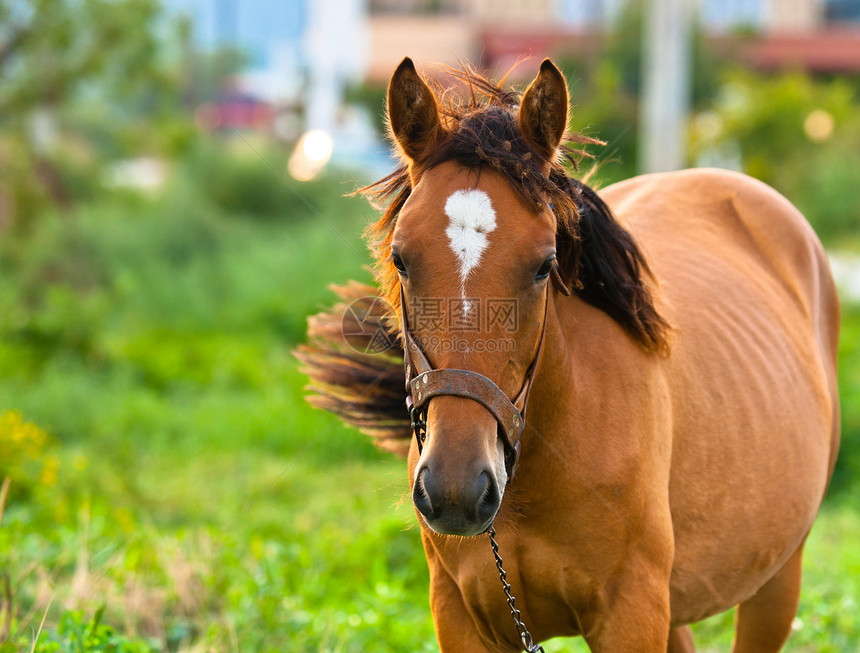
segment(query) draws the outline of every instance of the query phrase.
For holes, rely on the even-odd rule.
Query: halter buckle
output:
[[[423,450],[423,446],[426,439],[426,411],[424,406],[416,406],[413,401],[412,396],[408,395],[406,399],[406,405],[410,415],[411,427],[415,436],[419,452],[420,454]]]

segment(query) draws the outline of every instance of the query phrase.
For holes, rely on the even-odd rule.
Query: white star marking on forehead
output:
[[[445,211],[449,218],[449,225],[446,230],[450,246],[460,262],[460,288],[464,314],[468,314],[471,306],[466,298],[465,282],[470,273],[478,264],[482,254],[488,245],[488,235],[496,226],[495,213],[488,195],[481,190],[457,190],[446,200]]]
[[[460,263],[461,290],[465,295],[465,282],[469,274],[478,264],[482,254],[488,245],[488,234],[496,228],[495,212],[487,194],[479,190],[458,190],[449,197],[445,205],[445,211],[450,220],[446,231],[450,244]]]

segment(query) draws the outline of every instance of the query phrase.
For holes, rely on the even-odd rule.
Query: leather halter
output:
[[[541,358],[545,336],[549,301],[549,285],[547,285],[544,312],[538,344],[535,355],[526,371],[522,387],[515,399],[511,400],[490,378],[476,372],[459,369],[436,369],[432,368],[421,348],[412,335],[409,328],[404,289],[401,284],[400,291],[403,347],[407,397],[406,402],[419,452],[423,451],[423,446],[426,435],[426,417],[429,401],[436,396],[445,395],[463,397],[480,403],[493,415],[498,424],[498,431],[505,448],[505,464],[508,483],[512,480],[519,462],[520,440],[525,424],[525,413],[535,373]],[[554,267],[553,281],[570,294]]]

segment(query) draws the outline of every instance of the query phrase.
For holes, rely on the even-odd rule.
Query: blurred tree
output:
[[[26,115],[35,108],[57,106],[93,84],[101,86],[108,82],[114,91],[129,91],[143,79],[157,77],[155,28],[159,7],[158,0],[32,0],[23,3],[12,0],[0,0],[0,118],[3,122]]]
[[[607,148],[592,150],[598,159],[597,177],[591,181],[599,186],[630,177],[636,173],[639,99],[642,74],[642,46],[645,4],[643,0],[630,0],[625,3],[611,32],[605,35],[601,56],[573,58],[558,57],[558,61],[569,76],[568,80],[573,96],[573,128],[607,141]],[[701,27],[694,25],[691,97],[693,107],[707,106],[712,103],[719,87],[721,69],[724,65],[709,48]]]
[[[624,89],[637,96],[639,95],[642,75],[642,48],[644,17],[644,0],[630,0],[620,14],[607,50],[607,56],[618,68]],[[694,108],[712,102],[719,84],[719,72],[721,65],[706,43],[705,33],[698,21],[694,27],[692,50],[693,59],[690,66],[692,101]]]
[[[857,171],[860,167],[860,117],[857,112],[858,94],[855,80],[848,78],[816,79],[799,72],[770,76],[739,68],[725,70],[722,84],[713,105],[695,115],[691,127],[691,153],[694,161],[711,163],[714,154],[731,153],[743,171],[771,185],[785,195],[800,208],[827,245],[837,247],[845,237],[856,238],[860,225],[860,199],[857,192]]]
[[[159,0],[0,0],[0,166],[5,171],[0,183],[0,227],[11,222],[22,228],[46,206],[68,205],[78,191],[92,189],[98,176],[95,164],[99,156],[116,156],[124,140],[143,141],[144,122],[159,119],[181,107],[179,70],[166,62],[172,51],[162,45],[180,32],[168,30],[161,17]],[[70,138],[61,118],[71,119],[78,126]],[[105,138],[108,132],[127,127],[123,138]]]

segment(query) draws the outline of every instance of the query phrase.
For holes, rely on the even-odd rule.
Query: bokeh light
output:
[[[809,113],[804,122],[804,132],[811,141],[816,142],[823,142],[829,139],[832,135],[834,129],[835,123],[834,119],[831,114],[822,109],[816,109]]]
[[[330,135],[322,130],[311,130],[300,137],[288,164],[288,170],[293,177],[300,181],[308,181],[319,174],[331,158],[333,150],[333,141]]]

